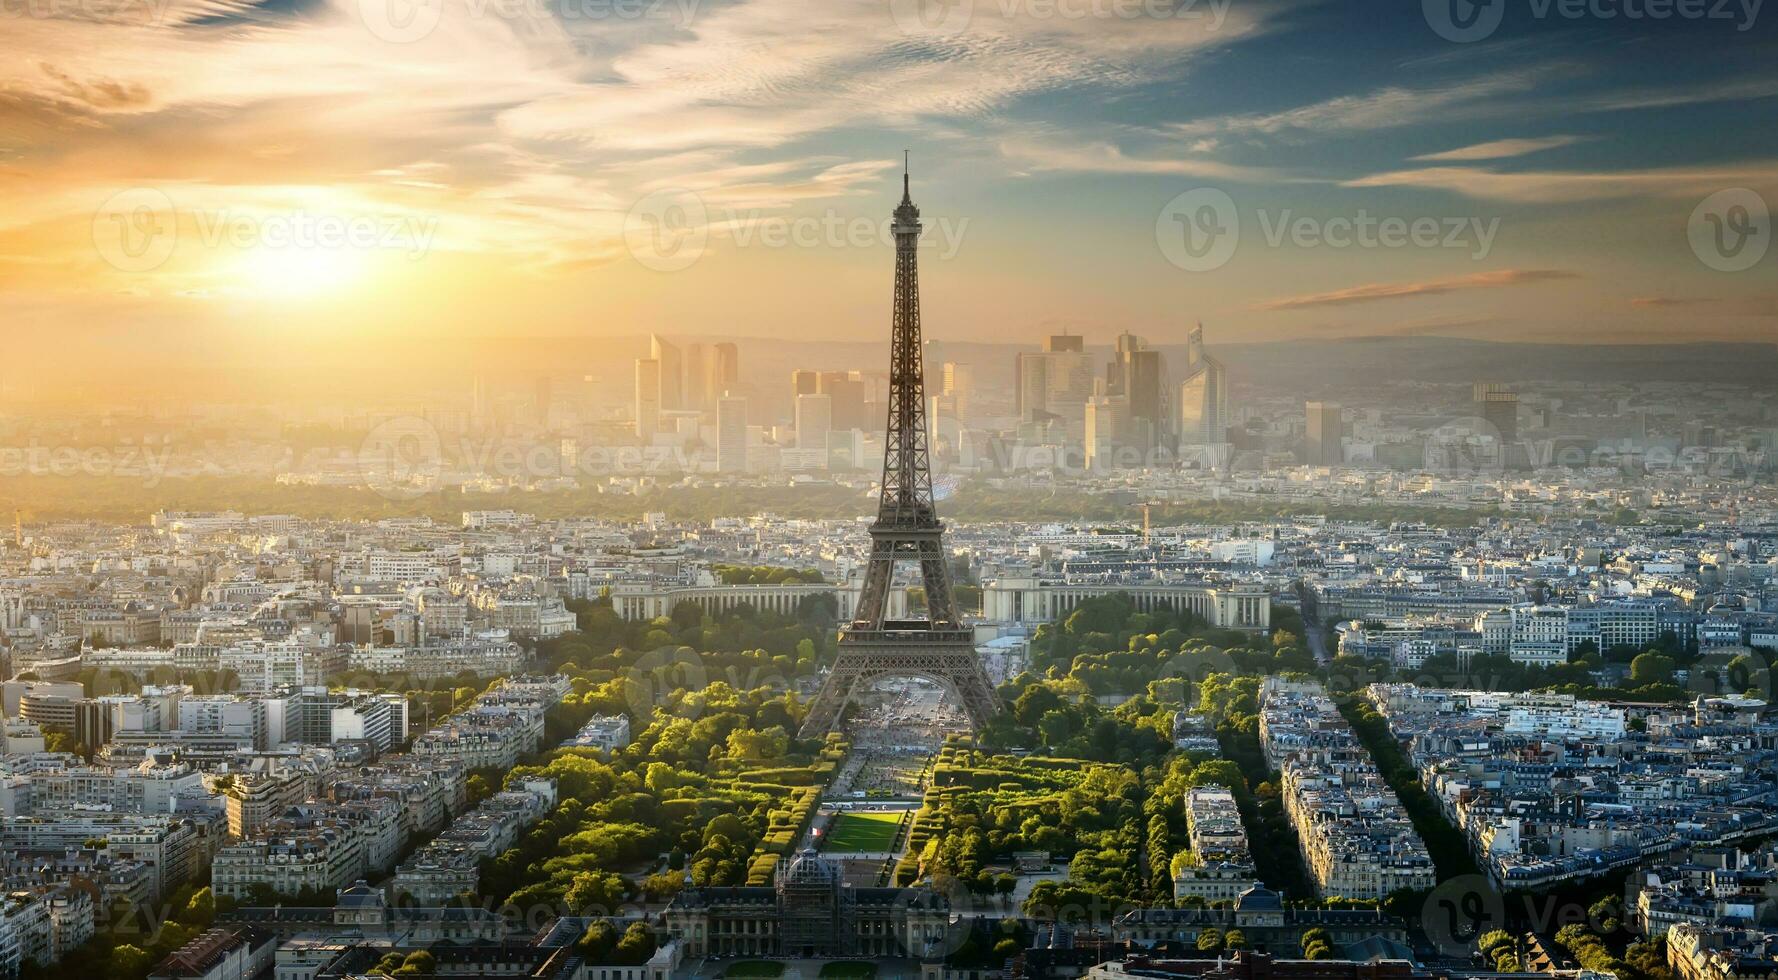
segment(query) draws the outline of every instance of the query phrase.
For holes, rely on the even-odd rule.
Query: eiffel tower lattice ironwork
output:
[[[884,676],[921,676],[940,682],[959,699],[972,724],[979,729],[997,712],[996,696],[974,648],[973,634],[957,613],[943,541],[943,526],[935,511],[926,420],[916,248],[921,226],[904,171],[904,195],[892,218],[896,249],[889,399],[879,514],[869,530],[873,547],[852,621],[840,630],[837,659],[811,706],[800,733],[807,738],[832,730],[858,690]],[[897,562],[919,563],[929,616],[923,620],[890,620],[886,613]]]

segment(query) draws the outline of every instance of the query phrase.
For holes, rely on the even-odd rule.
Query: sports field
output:
[[[894,847],[897,828],[902,818],[901,811],[854,811],[839,814],[826,835],[822,850],[838,852],[887,852]]]

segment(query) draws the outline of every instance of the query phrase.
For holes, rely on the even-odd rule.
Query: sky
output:
[[[0,321],[16,352],[259,349],[365,338],[681,335],[868,340],[887,334],[892,264],[887,218],[900,196],[904,151],[925,225],[920,267],[927,335],[965,341],[1022,341],[1067,328],[1104,342],[1125,329],[1170,344],[1201,320],[1211,344],[1368,336],[1442,336],[1575,343],[1778,341],[1778,260],[1768,211],[1778,200],[1778,13],[1742,0],[805,0],[0,0]]]

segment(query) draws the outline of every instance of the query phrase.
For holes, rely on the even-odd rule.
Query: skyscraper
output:
[[[1123,397],[1127,400],[1128,424],[1131,439],[1145,450],[1155,448],[1166,428],[1162,377],[1164,373],[1164,362],[1160,352],[1148,348],[1142,338],[1126,332],[1117,338],[1115,355],[1107,370],[1107,390],[1110,395]]]
[[[710,348],[707,364],[709,379],[708,387],[711,397],[718,397],[737,388],[739,382],[738,357],[738,346],[731,342],[720,342]]]
[[[832,428],[832,397],[825,394],[799,394],[795,402],[795,424],[797,448],[826,450],[829,432]]]
[[[1075,426],[1080,425],[1086,401],[1093,394],[1093,373],[1089,359],[1084,350],[1083,338],[1075,335],[1057,335],[1046,338],[1041,352],[1020,352],[1015,359],[1015,411],[1021,421],[1031,421],[1047,415],[1059,416]]]
[[[1230,421],[1226,375],[1222,363],[1204,350],[1202,324],[1198,323],[1188,337],[1186,375],[1180,386],[1179,441],[1181,445],[1213,445],[1225,442]]]
[[[1516,442],[1518,435],[1518,395],[1500,383],[1476,382],[1473,391],[1473,400],[1476,412],[1491,428],[1503,445]]]
[[[832,424],[836,428],[845,430],[863,428],[867,423],[865,403],[865,382],[860,378],[853,378],[846,372],[822,372],[818,380],[818,393],[829,395],[832,400]]]
[[[659,407],[664,410],[678,410],[684,407],[683,388],[683,361],[678,348],[657,335],[651,335],[651,350],[650,359],[656,363],[658,375],[657,388],[659,395]]]
[[[701,411],[712,405],[712,393],[706,348],[701,344],[694,343],[686,347],[684,361],[684,408],[695,411]]]
[[[746,398],[738,396],[723,396],[717,400],[717,429],[718,471],[725,473],[744,473],[747,467],[748,406]]]
[[[1129,427],[1129,400],[1121,395],[1097,395],[1087,401],[1084,411],[1084,445],[1086,464],[1089,468],[1100,469],[1114,465],[1117,451],[1123,444]]]
[[[956,419],[966,422],[970,418],[975,385],[973,368],[967,363],[948,361],[943,364],[942,373],[942,395],[949,397]]]
[[[662,407],[660,386],[661,378],[660,362],[651,358],[643,358],[635,361],[635,391],[634,410],[636,430],[639,439],[647,446],[659,428],[659,418]]]
[[[812,370],[799,369],[793,370],[791,378],[792,397],[803,395],[810,395],[818,393],[819,373]]]
[[[1343,462],[1343,421],[1342,408],[1338,403],[1311,401],[1305,404],[1306,422],[1304,460],[1311,465],[1338,465]]]

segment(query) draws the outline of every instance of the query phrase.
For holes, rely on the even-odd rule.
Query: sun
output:
[[[361,249],[289,244],[285,245],[260,245],[244,253],[236,269],[237,277],[243,287],[257,294],[288,299],[324,298],[352,289],[366,274],[372,258]]]

